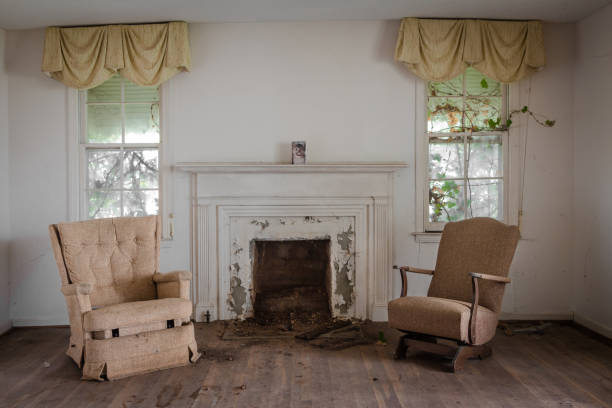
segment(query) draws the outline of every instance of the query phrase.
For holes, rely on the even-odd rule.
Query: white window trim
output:
[[[73,88],[67,88],[66,104],[67,108],[67,128],[68,186],[67,190],[68,198],[67,218],[71,221],[87,220],[87,213],[85,197],[85,189],[86,175],[84,171],[85,161],[85,147],[81,144],[82,126],[82,113],[84,106],[84,98],[80,96],[84,92]],[[172,241],[174,233],[174,206],[172,177],[173,147],[172,140],[169,136],[170,122],[169,108],[174,97],[170,81],[167,81],[160,86],[160,132],[159,155],[159,213],[162,219],[162,240]]]
[[[415,79],[415,102],[416,108],[415,131],[415,187],[416,231],[412,233],[416,241],[422,243],[438,243],[442,232],[428,232],[425,228],[425,217],[427,216],[428,206],[425,201],[429,194],[428,179],[428,142],[425,137],[427,124],[426,101],[426,81],[421,79]],[[519,219],[520,165],[520,149],[525,136],[526,120],[522,115],[518,115],[513,118],[513,124],[504,137],[506,159],[504,163],[504,222],[513,225],[518,225]],[[507,103],[509,112],[524,105],[526,100],[527,88],[520,83],[509,84]]]

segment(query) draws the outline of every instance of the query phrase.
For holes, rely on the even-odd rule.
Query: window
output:
[[[160,120],[160,87],[148,87],[136,85],[128,80],[116,75],[101,85],[80,93],[81,131],[80,139],[81,152],[83,216],[87,218],[102,218],[122,216],[137,216],[158,214],[160,205],[160,155],[161,143]]]
[[[472,68],[468,68],[464,74],[445,82],[427,82],[426,98],[427,118],[425,131],[426,149],[426,175],[425,214],[424,227],[426,231],[442,231],[444,223],[475,217],[490,217],[505,221],[506,172],[505,167],[507,160],[507,132],[494,130],[505,122],[507,107],[507,86],[489,78]]]

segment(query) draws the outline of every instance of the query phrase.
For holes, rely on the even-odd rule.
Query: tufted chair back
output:
[[[491,218],[475,218],[463,221],[447,223],[443,231],[438,253],[435,271],[429,289],[428,296],[472,302],[472,286],[470,272],[488,274],[507,277],[519,238],[519,230],[517,226],[508,225]],[[479,304],[495,312],[500,312],[505,285],[500,285],[493,282],[481,281],[479,287],[480,297]]]
[[[63,265],[59,264],[60,276],[63,283],[86,283],[93,284],[93,290],[90,296],[92,308],[121,303],[142,300],[156,299],[156,290],[152,277],[158,270],[161,231],[159,216],[147,216],[145,217],[125,217],[56,224],[52,226],[56,233],[52,240],[55,251],[61,251]]]

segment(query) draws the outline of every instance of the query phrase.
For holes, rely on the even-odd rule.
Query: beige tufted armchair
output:
[[[519,238],[519,229],[490,218],[474,218],[464,221],[447,223],[442,234],[435,270],[428,270],[406,266],[400,268],[402,283],[401,297],[390,302],[388,306],[389,325],[403,332],[395,354],[397,359],[405,358],[408,347],[445,356],[452,359],[451,370],[461,369],[467,359],[472,357],[485,358],[491,354],[489,343],[495,334],[505,286],[510,281],[507,277]],[[407,288],[406,272],[433,275],[427,296],[406,296]],[[448,344],[449,340],[456,343],[456,347]]]
[[[190,320],[193,305],[189,299],[189,281],[192,275],[184,270],[162,274],[158,273],[160,244],[160,219],[156,216],[128,217],[55,224],[49,227],[50,236],[62,283],[62,291],[66,299],[71,329],[70,343],[67,353],[83,371],[83,378],[96,380],[111,379],[188,364],[199,359],[193,325]]]

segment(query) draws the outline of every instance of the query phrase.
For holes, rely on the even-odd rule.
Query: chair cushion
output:
[[[158,270],[159,248],[159,228],[157,215],[145,217],[126,217],[91,220],[57,224],[63,258],[71,283],[85,283],[94,285],[90,298],[92,305],[101,307],[121,303],[155,299],[155,286],[152,279],[154,273]]]
[[[388,318],[390,326],[397,329],[425,334],[459,340],[465,342],[469,342],[469,335],[470,303],[456,300],[432,297],[422,297],[412,296],[399,298],[390,302],[388,306]],[[477,312],[475,340],[475,344],[483,344],[489,341],[494,337],[497,324],[497,314],[482,306],[479,306]]]
[[[167,298],[144,301],[141,301],[117,304],[93,310],[84,314],[84,331],[99,331],[143,325],[154,322],[185,318],[189,318],[192,312],[192,304],[189,300],[178,298]]]

